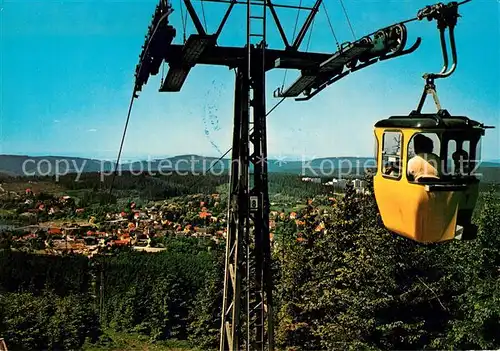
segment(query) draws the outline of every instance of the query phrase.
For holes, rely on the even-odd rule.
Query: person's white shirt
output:
[[[412,176],[415,181],[422,177],[430,178],[434,178],[438,179],[440,174],[440,161],[438,156],[432,153],[420,153],[411,158],[408,163],[408,174]]]

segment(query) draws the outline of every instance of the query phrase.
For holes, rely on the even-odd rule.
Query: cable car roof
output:
[[[468,130],[477,129],[484,130],[486,127],[481,123],[464,116],[457,116],[445,115],[442,113],[431,113],[427,114],[416,114],[408,116],[392,116],[386,119],[378,121],[375,125],[376,128],[404,128],[427,129],[441,129]]]

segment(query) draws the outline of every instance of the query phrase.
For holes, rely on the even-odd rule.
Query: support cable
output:
[[[292,42],[296,41],[295,40],[295,35],[297,31],[297,25],[299,22],[300,9],[302,6],[302,0],[300,0],[299,6],[299,10],[297,10],[297,15],[295,18],[295,26],[294,24],[293,29]],[[286,70],[285,68],[285,73],[283,76],[283,81],[281,84],[281,89],[284,89],[285,87],[286,76],[288,72],[288,67]]]
[[[296,29],[297,29],[298,21],[300,13],[300,10],[297,10],[297,13],[295,21],[294,29],[292,39],[292,41],[295,41]],[[299,7],[303,6],[302,5],[302,0],[300,0]]]
[[[179,0],[179,4],[181,19],[183,31],[183,41],[185,44],[186,40],[186,36],[187,18],[187,10],[184,16],[184,12],[182,4],[182,0]]]
[[[315,17],[312,22],[306,46],[306,52],[308,52],[309,48],[312,35],[313,30],[316,17]]]
[[[344,14],[346,18],[347,22],[349,26],[354,39],[355,40],[356,40],[356,36],[352,25],[348,14],[346,8],[345,8],[343,0],[339,0],[341,5],[343,9]]]
[[[233,149],[231,148],[229,148],[223,155],[219,157],[217,161],[212,163],[212,164],[208,169],[206,172],[207,173],[220,161]],[[266,117],[272,113],[285,99],[285,97],[283,97],[266,113],[265,117]],[[252,127],[249,131],[249,133],[253,131],[253,129]]]
[[[164,70],[165,62],[163,62],[161,68],[161,86],[163,86],[164,78]]]
[[[187,31],[187,27],[188,13],[187,8],[184,15],[184,18],[185,26],[183,32],[183,36],[184,44],[187,40],[187,36],[186,35]]]
[[[134,101],[135,97],[136,97],[136,93],[135,89],[134,89],[130,103],[127,116],[126,121],[124,128],[120,146],[113,174],[109,191],[109,195],[112,195],[113,187],[116,176],[118,169],[121,156],[128,126]]]
[[[109,195],[113,195],[112,194],[113,187],[122,153],[124,143],[133,105],[134,99],[138,97],[137,94],[137,86],[138,77],[136,74],[136,78],[129,107],[125,125],[116,162],[113,174],[113,177],[110,186]],[[154,30],[147,43],[144,47],[144,53],[148,52],[151,41],[158,29],[158,25]],[[137,75],[141,72],[144,56],[141,54],[141,59],[137,71]],[[170,14],[170,12],[168,12],[162,16],[159,21],[160,22]]]
[[[201,0],[201,2],[202,14],[204,23],[205,31],[208,32],[207,25],[206,17],[205,15],[204,4],[204,0]]]
[[[322,5],[326,15],[329,26],[335,40],[336,41],[337,49],[340,50],[340,47],[339,42],[336,35],[332,24],[329,16],[328,13],[327,9],[323,1],[322,4]]]
[[[297,9],[297,14],[296,16],[294,28],[293,32],[292,41],[293,42],[295,41],[295,37],[298,23],[298,21],[300,13],[300,9],[298,11]],[[287,75],[288,69],[289,68],[285,69],[282,85],[282,89],[284,89],[284,87]],[[302,4],[302,0],[300,0],[299,7],[300,8],[301,8]]]

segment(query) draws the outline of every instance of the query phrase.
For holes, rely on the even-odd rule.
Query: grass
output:
[[[201,351],[190,347],[186,341],[172,340],[153,342],[146,336],[134,333],[123,333],[110,330],[106,330],[104,335],[101,339],[99,343],[95,344],[87,343],[83,345],[83,351],[125,351],[129,350],[137,351],[141,350],[146,351]]]
[[[6,192],[10,192],[23,193],[28,188],[32,189],[32,191],[36,193],[43,192],[51,194],[57,194],[65,191],[65,189],[59,185],[52,182],[43,182],[45,181],[31,183],[22,181],[20,182],[11,182],[3,183],[2,186]]]

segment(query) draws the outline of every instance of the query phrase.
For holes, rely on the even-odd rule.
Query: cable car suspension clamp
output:
[[[427,6],[419,11],[416,19],[421,20],[425,18],[429,21],[436,20],[440,35],[440,40],[443,58],[443,67],[439,73],[427,73],[422,76],[426,81],[423,93],[419,102],[417,109],[411,113],[412,115],[421,113],[425,100],[428,94],[432,94],[438,112],[442,111],[441,105],[438,98],[434,81],[436,79],[449,77],[455,71],[457,64],[457,55],[454,32],[454,29],[460,16],[458,13],[458,6],[471,0],[467,0],[461,3],[453,2],[446,4],[440,3],[433,5]],[[447,27],[449,30],[449,36],[452,58],[452,66],[448,70],[449,61],[445,33]]]
[[[420,114],[421,112],[426,99],[427,95],[432,95],[435,104],[438,111],[442,110],[440,102],[436,91],[436,87],[434,81],[434,77],[426,76],[423,77],[426,79],[426,83],[422,94],[418,105],[417,109],[410,114]]]

